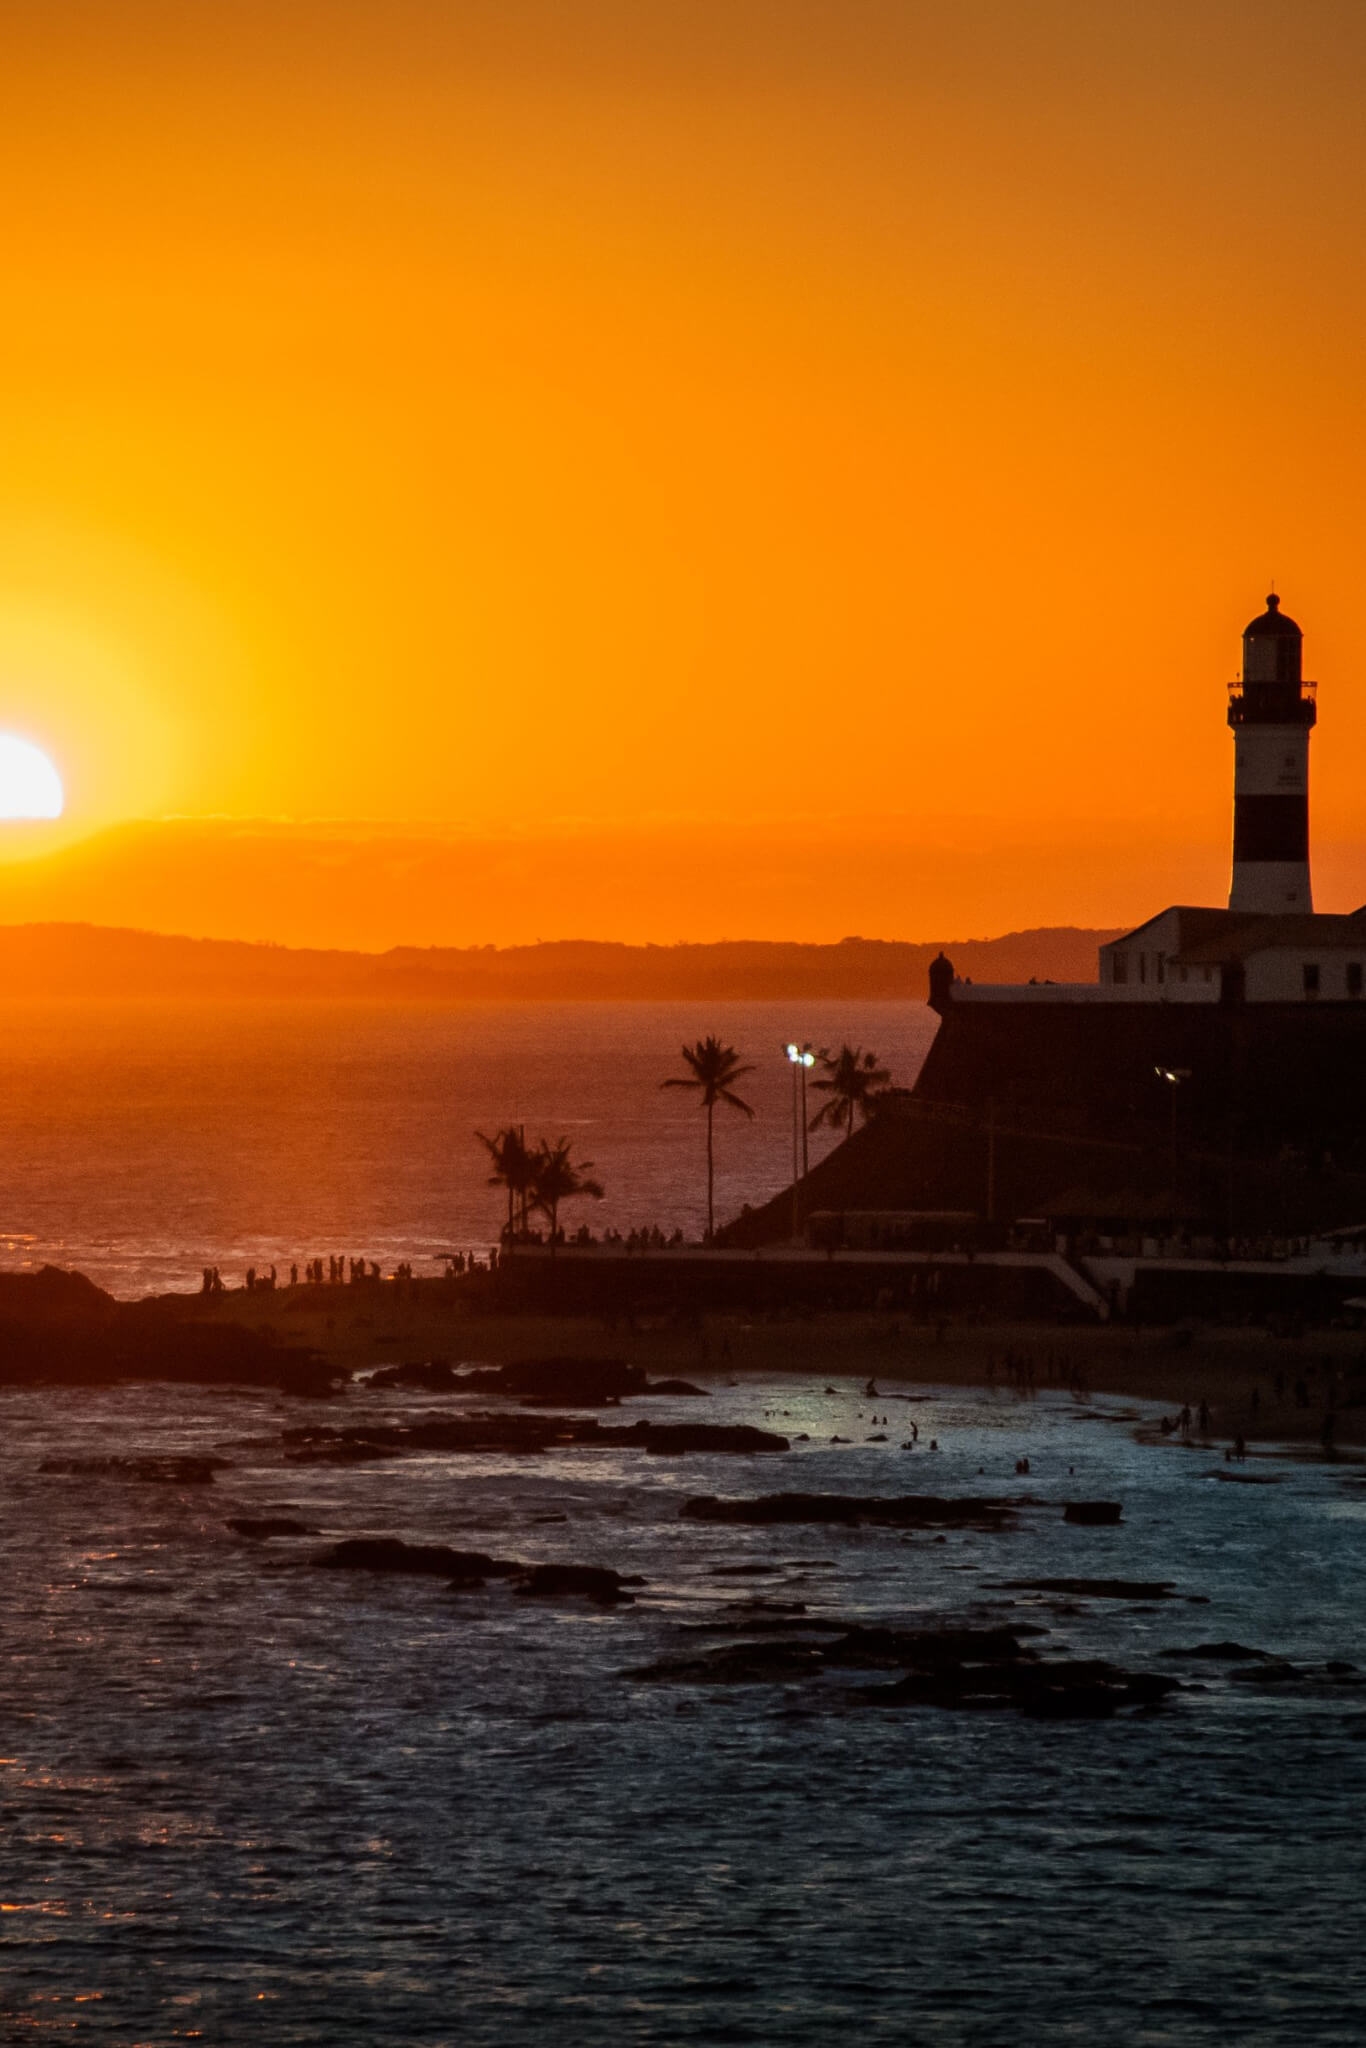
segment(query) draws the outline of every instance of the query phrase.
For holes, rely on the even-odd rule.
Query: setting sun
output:
[[[56,819],[62,815],[64,804],[63,782],[52,762],[42,750],[30,742],[9,734],[0,734],[0,819]]]

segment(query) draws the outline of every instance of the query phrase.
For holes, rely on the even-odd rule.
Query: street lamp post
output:
[[[809,1043],[788,1042],[784,1050],[792,1067],[793,1079],[793,1239],[799,1239],[801,1232],[801,1186],[809,1168],[809,1159],[806,1108],[806,1079],[808,1071],[814,1066],[816,1055]]]
[[[1157,1065],[1153,1071],[1170,1088],[1170,1185],[1173,1210],[1172,1219],[1172,1230],[1175,1235],[1177,1218],[1176,1213],[1178,1165],[1178,1126],[1177,1121],[1178,1093],[1180,1085],[1191,1078],[1191,1070]]]

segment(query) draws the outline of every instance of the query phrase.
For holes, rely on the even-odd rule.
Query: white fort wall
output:
[[[1366,932],[1359,949],[1300,947],[1280,947],[1248,956],[1245,962],[1246,998],[1249,1002],[1361,1001],[1366,974]]]
[[[1139,986],[1118,986],[1108,983],[1060,984],[982,984],[954,982],[953,1003],[1005,1003],[1032,1006],[1063,1003],[1111,1006],[1147,1001],[1182,1003],[1217,1002],[1220,993],[1217,975],[1208,983],[1170,981]]]

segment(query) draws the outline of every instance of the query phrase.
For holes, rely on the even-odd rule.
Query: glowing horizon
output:
[[[896,0],[734,6],[705,20],[680,0],[445,6],[434,0],[245,0],[227,17],[149,0],[10,13],[0,163],[25,197],[4,285],[0,587],[0,727],[39,734],[67,785],[61,847],[143,817],[374,821],[395,836],[425,824],[489,845],[620,837],[634,870],[590,902],[594,933],[640,932],[649,873],[672,879],[681,820],[695,820],[699,930],[724,925],[728,870],[710,846],[773,819],[773,916],[791,877],[790,935],[892,923],[905,935],[1059,922],[1118,924],[1172,895],[1221,900],[1232,767],[1221,692],[1274,571],[1322,688],[1312,792],[1316,879],[1323,904],[1366,899],[1358,763],[1366,754],[1354,447],[1364,411],[1355,339],[1365,318],[1366,143],[1356,106],[1366,15],[1198,0],[1121,15],[1061,0],[922,11]],[[489,857],[481,915],[509,934],[535,923],[534,876]],[[820,879],[828,854],[851,896],[845,916]],[[1293,149],[1252,147],[1266,120]]]

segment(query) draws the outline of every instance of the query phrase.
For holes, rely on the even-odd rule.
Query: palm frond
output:
[[[734,1107],[746,1107],[731,1093],[734,1083],[754,1070],[752,1065],[744,1063],[737,1049],[724,1043],[714,1034],[680,1047],[680,1056],[689,1071],[686,1075],[672,1077],[660,1083],[661,1087],[680,1087],[700,1091],[702,1107],[709,1109],[723,1100]]]

